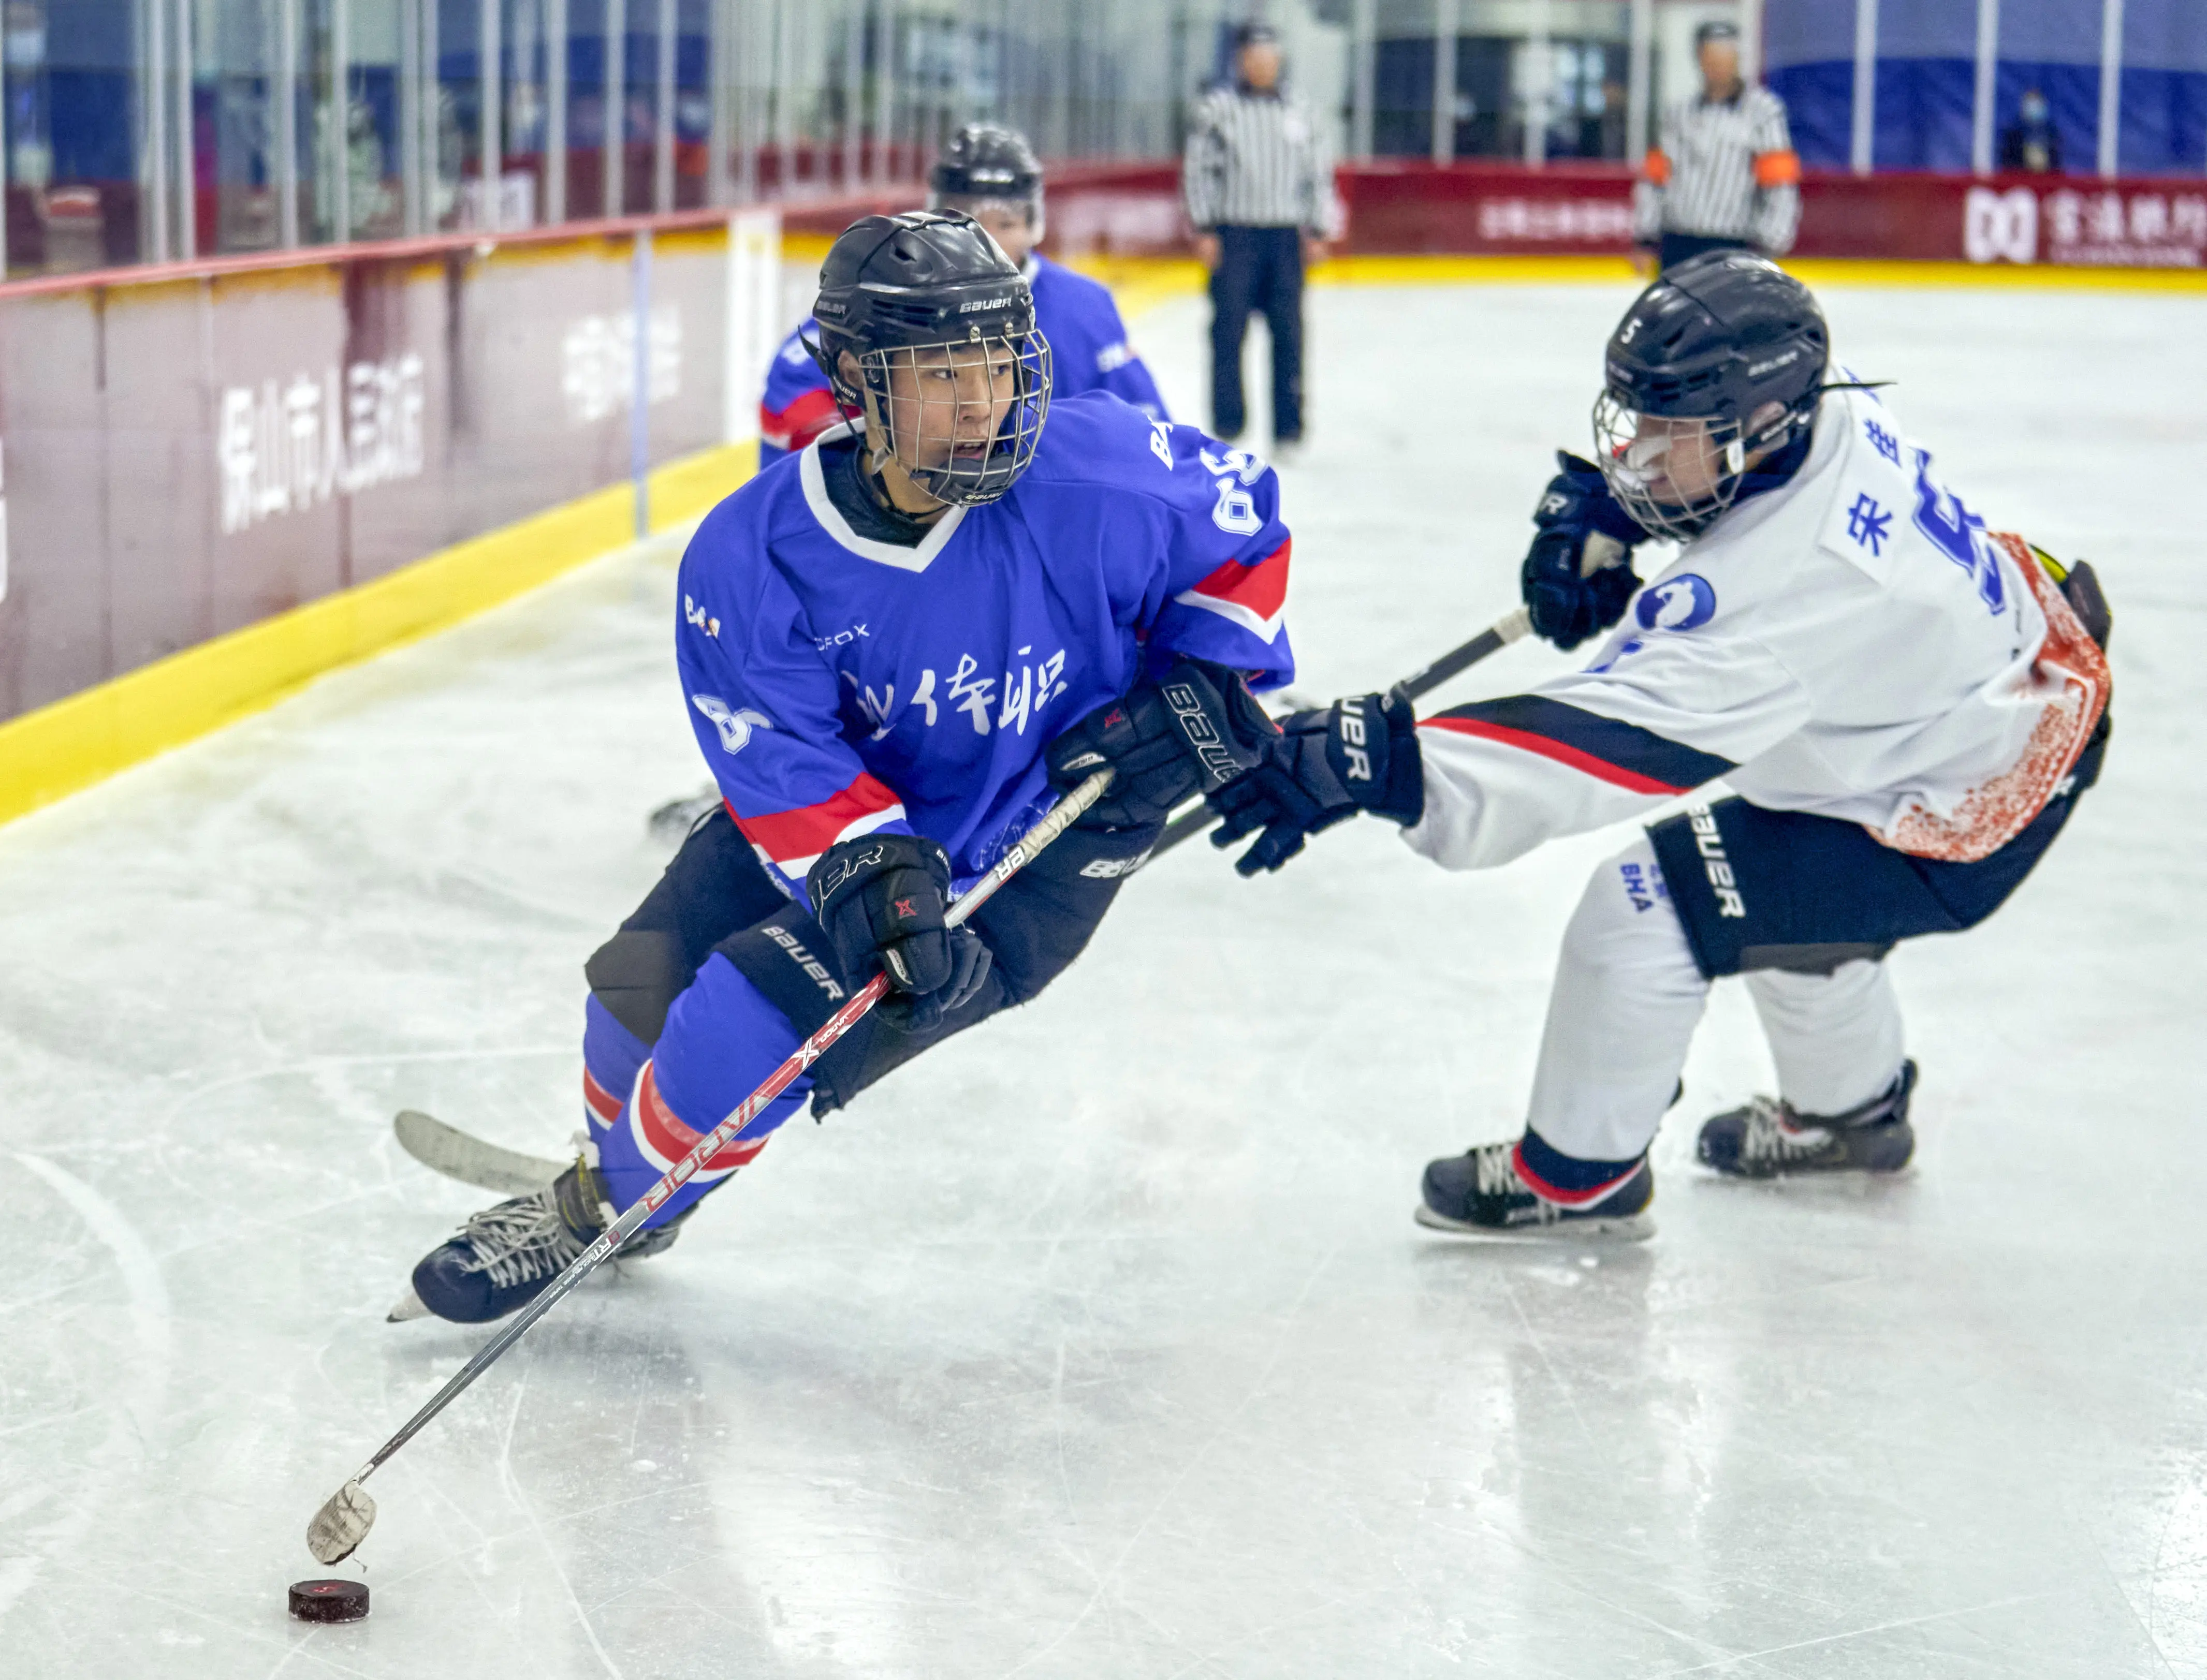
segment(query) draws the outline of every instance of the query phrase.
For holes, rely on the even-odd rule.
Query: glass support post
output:
[[[1875,99],[1875,71],[1879,30],[1878,0],[1857,0],[1850,158],[1853,174],[1868,176],[1873,168]]]
[[[296,248],[300,244],[300,181],[298,128],[299,0],[278,0],[277,58],[272,106],[272,125],[275,130],[278,244],[285,249]]]
[[[479,137],[478,190],[481,195],[480,225],[494,232],[501,230],[504,219],[502,201],[504,91],[502,38],[502,0],[481,0],[478,41]]]
[[[605,0],[603,180],[601,214],[607,217],[620,216],[625,210],[626,69],[626,0]]]
[[[409,236],[419,236],[424,230],[422,154],[422,105],[420,0],[398,0],[399,49],[398,115],[403,230]]]
[[[2102,0],[2097,150],[2097,171],[2103,179],[2114,179],[2119,174],[2121,117],[2121,80],[2125,0]]]
[[[740,45],[737,64],[731,69],[740,75],[739,94],[733,124],[740,152],[739,182],[743,203],[757,203],[761,196],[758,168],[763,137],[761,86],[757,72],[761,59],[759,33],[760,9],[755,4],[745,4],[736,15]]]
[[[1352,86],[1351,93],[1350,141],[1352,154],[1360,158],[1370,158],[1373,151],[1376,69],[1376,0],[1354,0],[1351,24]]]
[[[659,0],[655,110],[654,208],[661,214],[675,209],[675,109],[678,10],[676,0]]]
[[[878,191],[888,182],[894,136],[894,76],[891,64],[894,33],[888,0],[880,0],[868,8],[875,71],[872,93],[874,148],[870,171],[870,184]]]
[[[546,51],[546,108],[543,220],[548,226],[561,224],[567,219],[569,33],[568,0],[546,0],[545,32]]]
[[[1652,108],[1652,58],[1654,28],[1654,0],[1630,0],[1629,23],[1627,114],[1625,143],[1626,160],[1637,170],[1653,145],[1651,129]]]
[[[1537,169],[1545,164],[1554,65],[1547,0],[1532,0],[1530,27],[1527,44],[1523,158],[1528,166]]]
[[[863,0],[846,0],[843,48],[844,67],[841,106],[842,121],[840,184],[846,193],[858,190],[862,172],[865,9]]]
[[[331,0],[331,35],[330,74],[333,157],[332,166],[332,237],[339,244],[349,242],[352,237],[350,121],[350,0]]]
[[[141,249],[152,262],[167,262],[170,255],[170,188],[168,155],[166,21],[159,0],[141,0],[138,7],[146,53],[146,69],[141,92],[141,122],[144,141],[143,177],[147,188]],[[5,215],[0,213],[0,278],[5,275]],[[4,100],[0,100],[0,158],[6,155]]]
[[[707,191],[709,203],[715,207],[727,207],[733,202],[730,166],[732,64],[729,0],[709,0],[708,50],[708,80],[709,106]]]
[[[1972,170],[1979,176],[1993,173],[1995,159],[1995,113],[2000,0],[1977,0],[1972,108]]]
[[[1455,135],[1456,54],[1457,30],[1457,0],[1434,0],[1434,20],[1431,158],[1438,165],[1453,161]]]
[[[175,93],[172,107],[176,136],[175,157],[177,186],[177,257],[188,261],[196,255],[196,212],[194,126],[193,117],[194,75],[193,29],[193,0],[175,0],[176,39]]]

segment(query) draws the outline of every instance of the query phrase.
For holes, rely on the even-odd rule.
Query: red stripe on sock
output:
[[[653,1065],[647,1061],[639,1085],[633,1118],[643,1141],[657,1157],[671,1165],[689,1153],[704,1133],[681,1120],[659,1094]],[[721,1175],[748,1163],[765,1147],[767,1137],[731,1143],[710,1157],[701,1169],[701,1174]]]
[[[583,1073],[583,1092],[587,1111],[601,1124],[611,1127],[618,1119],[621,1105],[620,1099],[600,1083],[586,1066]]]

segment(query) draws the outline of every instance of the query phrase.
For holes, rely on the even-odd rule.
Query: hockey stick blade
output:
[[[374,1524],[377,1510],[362,1485],[505,1353],[523,1334],[618,1250],[704,1165],[730,1144],[818,1057],[870,1010],[888,990],[887,974],[876,974],[740,1104],[635,1201],[547,1287],[517,1313],[319,1509],[306,1532],[308,1551],[325,1565],[340,1561],[360,1545]],[[953,903],[944,918],[947,926],[960,926],[1008,881],[1056,839],[1109,788],[1114,773],[1107,767],[1083,780],[1008,849],[995,865]]]
[[[404,1151],[416,1162],[447,1178],[506,1196],[530,1195],[553,1183],[566,1169],[568,1163],[535,1157],[489,1144],[419,1110],[400,1110],[393,1120],[393,1133]]]
[[[1528,611],[1521,606],[1481,632],[1402,681],[1399,685],[1412,701],[1420,698],[1456,675],[1529,633],[1531,628]],[[1218,819],[1206,804],[1198,804],[1169,822],[1150,854],[1147,863],[1214,827]]]
[[[324,1504],[309,1523],[307,1540],[308,1549],[318,1562],[332,1566],[350,1555],[366,1537],[376,1517],[375,1503],[356,1479],[346,1483]]]

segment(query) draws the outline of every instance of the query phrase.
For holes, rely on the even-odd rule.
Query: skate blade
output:
[[[386,1322],[396,1324],[431,1316],[431,1311],[410,1285],[401,1298],[391,1309],[386,1316]]]
[[[1656,1235],[1656,1224],[1647,1212],[1613,1217],[1595,1217],[1518,1227],[1499,1228],[1470,1224],[1442,1216],[1421,1203],[1414,1208],[1413,1219],[1425,1228],[1455,1237],[1500,1243],[1573,1241],[1591,1236],[1620,1241],[1642,1241]]]

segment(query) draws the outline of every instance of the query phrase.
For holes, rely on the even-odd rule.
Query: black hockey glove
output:
[[[885,969],[893,991],[877,1007],[885,1018],[908,1030],[925,1029],[971,998],[986,978],[993,960],[986,945],[970,929],[945,927],[951,876],[947,856],[936,841],[917,835],[876,834],[838,843],[822,854],[808,874],[807,887],[815,914],[847,976],[862,982]]]
[[[1161,681],[1139,680],[1126,696],[1098,707],[1051,742],[1047,750],[1050,783],[1064,792],[1107,765],[1116,772],[1112,785],[1075,826],[1121,828],[1163,824],[1178,804],[1223,786],[1261,762],[1279,731],[1252,696],[1241,674],[1211,662],[1182,658]]]
[[[1630,565],[1631,550],[1648,535],[1610,494],[1598,465],[1560,450],[1556,457],[1562,471],[1550,481],[1533,516],[1537,530],[1521,571],[1521,589],[1534,632],[1565,651],[1616,624],[1641,583]]]
[[[1421,818],[1424,803],[1423,772],[1412,702],[1401,689],[1337,700],[1331,707],[1293,714],[1260,767],[1209,798],[1210,804],[1223,819],[1211,842],[1223,850],[1261,828],[1261,836],[1235,864],[1242,876],[1277,870],[1302,849],[1307,836],[1367,810],[1409,827]]]

